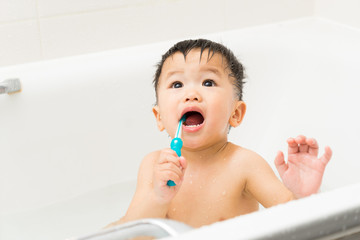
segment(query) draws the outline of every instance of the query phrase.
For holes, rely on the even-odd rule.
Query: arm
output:
[[[120,220],[108,226],[111,226],[138,219],[145,218],[165,218],[171,201],[181,186],[182,180],[186,166],[186,160],[182,157],[178,157],[174,151],[170,149],[164,149],[162,151],[151,153],[145,157],[140,166],[138,174],[137,187],[134,196],[126,213]],[[167,186],[167,181],[170,179],[176,183],[176,186],[172,187]]]
[[[284,186],[275,174],[272,169],[264,159],[251,151],[251,155],[249,156],[249,160],[246,165],[246,181],[245,192],[250,194],[261,204],[266,208],[290,201],[291,200],[295,199],[295,197],[291,191]]]
[[[318,151],[318,145],[315,139],[299,136],[296,138],[290,138],[287,140],[288,144],[288,162],[285,164],[283,152],[279,152],[276,157],[275,164],[284,183],[281,183],[265,160],[253,152],[248,165],[246,191],[250,193],[265,207],[269,207],[295,199],[304,197],[316,193],[320,187],[324,171],[327,164],[331,158],[332,152],[329,147],[325,147],[325,154],[317,159]]]

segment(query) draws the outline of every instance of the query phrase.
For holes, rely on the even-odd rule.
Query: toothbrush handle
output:
[[[183,145],[183,143],[181,139],[179,138],[175,138],[173,139],[172,139],[170,147],[171,147],[171,149],[175,151],[180,158],[181,155],[181,149]],[[171,187],[172,186],[176,186],[175,182],[171,180],[168,180],[167,183],[167,185]]]
[[[181,155],[181,149],[183,145],[183,143],[181,139],[179,138],[175,138],[173,139],[172,139],[170,147],[171,147],[171,149],[175,151],[180,158]]]

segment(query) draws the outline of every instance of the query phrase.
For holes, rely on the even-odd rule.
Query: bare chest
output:
[[[243,194],[243,187],[241,182],[236,184],[236,186],[229,184],[224,184],[223,178],[212,178],[212,179],[205,181],[190,179],[184,182],[176,196],[172,201],[169,209],[167,215],[168,218],[177,220],[188,224],[195,227],[209,224],[231,218],[243,214],[255,211],[258,209],[258,204],[254,199]]]

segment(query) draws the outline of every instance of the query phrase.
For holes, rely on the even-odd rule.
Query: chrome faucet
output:
[[[0,83],[0,94],[7,93],[9,93],[8,94],[17,92],[21,91],[21,87],[20,80],[15,78],[13,79],[8,79],[1,82]]]

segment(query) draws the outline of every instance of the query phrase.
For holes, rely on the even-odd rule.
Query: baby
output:
[[[264,159],[252,151],[228,141],[228,133],[231,127],[235,128],[241,124],[246,111],[246,106],[242,99],[242,90],[244,75],[243,67],[231,51],[222,45],[208,40],[199,39],[182,41],[176,44],[163,55],[156,72],[154,82],[157,100],[153,110],[159,131],[165,130],[173,138],[176,132],[179,121],[185,114],[187,120],[183,123],[181,137],[183,141],[182,156],[178,157],[174,150],[167,148],[150,153],[143,160],[139,169],[136,192],[124,217],[111,225],[144,218],[168,218],[183,222],[194,227],[198,227],[259,210],[259,203],[267,208],[282,203],[316,193],[320,186],[325,168],[332,155],[331,149],[326,146],[324,155],[318,159],[318,145],[315,139],[300,136],[288,139],[288,160],[286,164],[282,151],[278,153],[274,161],[283,183],[277,177]],[[167,181],[171,179],[177,186],[168,186]]]

